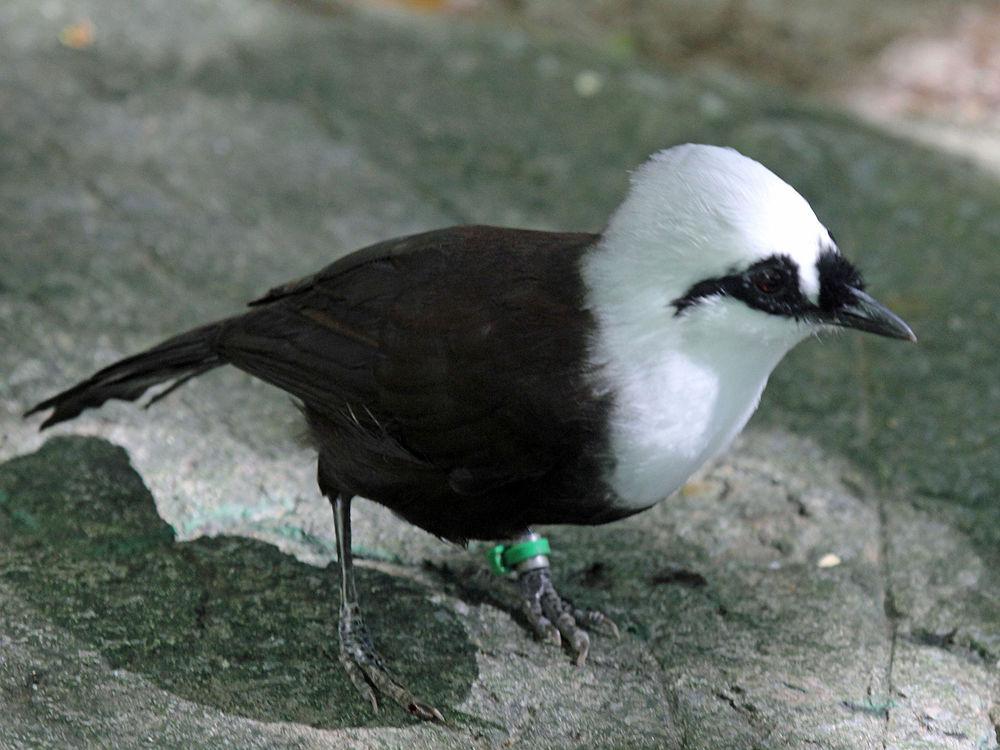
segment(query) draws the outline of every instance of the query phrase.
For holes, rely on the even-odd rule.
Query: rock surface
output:
[[[12,0],[0,7],[0,232],[0,345],[5,365],[0,397],[0,746],[392,747],[991,748],[997,746],[1000,577],[998,315],[1000,208],[996,183],[975,169],[743,82],[649,72],[578,48],[497,29],[466,28],[244,0],[152,2],[85,0],[69,5]],[[372,503],[359,504],[354,535],[366,560],[361,585],[382,646],[415,690],[442,704],[452,726],[415,725],[393,709],[371,717],[329,655],[334,649],[330,516],[313,485],[314,465],[289,399],[234,372],[212,372],[147,412],[117,403],[52,432],[92,436],[47,440],[18,416],[31,403],[114,359],[204,320],[229,314],[259,292],[372,240],[450,223],[481,222],[597,230],[620,198],[630,168],[656,149],[686,139],[730,144],[767,163],[802,191],[865,270],[873,290],[912,323],[922,342],[917,348],[858,336],[804,344],[775,373],[758,417],[733,451],[679,494],[648,513],[602,529],[552,528],[557,583],[573,600],[611,613],[627,631],[619,642],[596,638],[588,667],[576,670],[563,652],[531,641],[515,615],[509,586],[486,575],[479,557],[406,527]]]

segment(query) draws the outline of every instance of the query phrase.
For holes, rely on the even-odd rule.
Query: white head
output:
[[[841,255],[833,239],[801,194],[762,165],[730,148],[689,144],[658,152],[634,173],[630,192],[611,219],[591,264],[590,284],[600,286],[601,307],[625,320],[659,326],[669,318],[683,337],[737,339],[757,346],[769,345],[783,352],[820,327],[831,325],[855,327],[890,336],[913,338],[912,332],[894,315],[865,294],[861,275]]]
[[[900,338],[914,338],[907,325],[864,292],[860,274],[843,256],[806,201],[790,186],[760,164],[730,149],[686,144],[660,152],[635,172],[630,191],[600,240],[583,259],[582,272],[596,326],[590,352],[596,390],[614,394],[609,433],[615,464],[607,480],[622,504],[632,509],[647,507],[678,487],[697,467],[727,446],[753,413],[769,375],[785,353],[808,334],[826,325],[848,326]]]

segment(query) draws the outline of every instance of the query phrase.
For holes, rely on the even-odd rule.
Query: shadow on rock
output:
[[[388,705],[376,716],[354,690],[337,661],[335,612],[340,598],[333,573],[302,564],[267,544],[242,538],[222,537],[177,544],[171,528],[157,516],[152,496],[130,464],[124,449],[95,438],[61,437],[50,440],[37,452],[0,465],[0,575],[44,616],[101,652],[112,667],[137,672],[178,696],[234,714],[264,721],[289,721],[324,727],[404,725],[413,721],[403,711]],[[474,652],[459,621],[448,610],[432,605],[417,585],[374,571],[358,570],[368,616],[382,652],[404,682],[425,699],[443,708],[462,702],[477,674]]]

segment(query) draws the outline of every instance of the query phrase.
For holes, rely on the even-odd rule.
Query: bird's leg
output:
[[[438,709],[416,698],[389,673],[382,659],[375,650],[362,615],[355,584],[351,548],[350,509],[351,498],[338,495],[332,501],[334,516],[340,580],[341,603],[339,617],[340,660],[351,681],[359,692],[369,700],[374,710],[378,710],[379,695],[390,698],[415,717],[426,720],[445,721]]]
[[[552,582],[548,555],[536,554],[512,565],[518,576],[518,585],[522,599],[523,610],[536,636],[560,646],[564,641],[576,657],[576,665],[582,665],[586,660],[589,650],[589,635],[580,627],[596,630],[601,630],[617,638],[620,634],[614,622],[598,611],[578,609],[558,594]],[[529,531],[514,539],[511,548],[524,543],[538,542],[541,538],[533,532]]]

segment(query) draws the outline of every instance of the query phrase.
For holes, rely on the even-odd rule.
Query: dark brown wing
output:
[[[367,430],[369,440],[342,440],[341,450],[405,452],[416,464],[444,471],[454,492],[473,494],[544,474],[576,448],[589,416],[582,373],[592,320],[585,309],[577,265],[582,252],[596,240],[595,236],[480,227],[457,227],[380,243],[347,256],[313,276],[270,291],[220,336],[220,351],[229,362],[301,398],[310,412],[324,416],[344,429]],[[378,466],[377,455],[366,459],[365,466]]]

